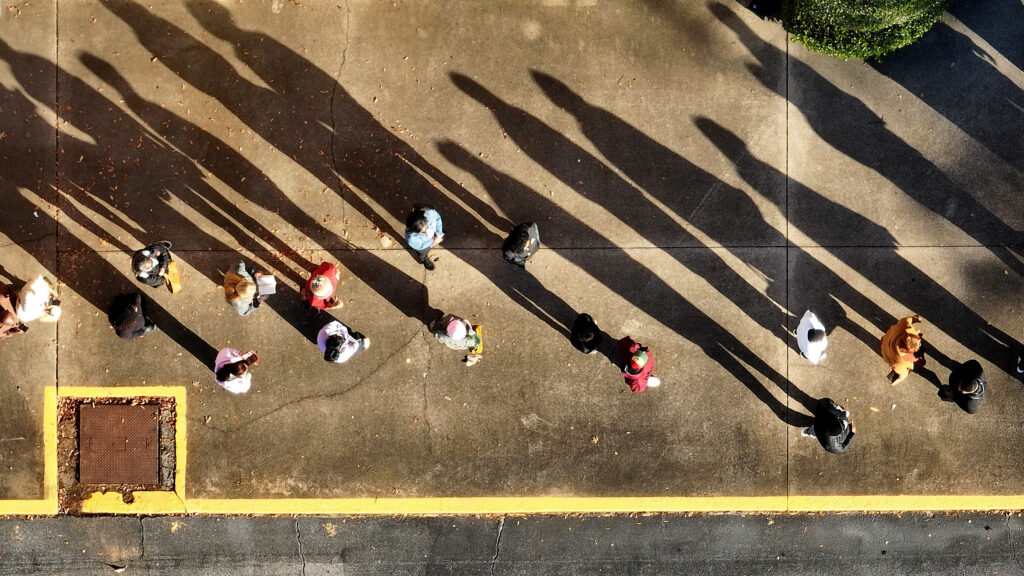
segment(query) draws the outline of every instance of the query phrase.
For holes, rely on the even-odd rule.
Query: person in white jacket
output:
[[[801,319],[797,329],[797,340],[801,355],[815,365],[826,358],[825,350],[828,344],[824,326],[819,320],[814,313],[808,310],[806,311]]]
[[[323,353],[325,362],[344,363],[358,353],[370,347],[371,341],[361,333],[352,331],[349,327],[336,320],[325,325],[318,334],[317,339],[318,346]]]
[[[217,355],[214,368],[216,382],[225,389],[235,394],[241,394],[249,391],[251,387],[251,372],[248,368],[258,362],[258,356],[251,350],[243,354],[232,348],[223,348]]]

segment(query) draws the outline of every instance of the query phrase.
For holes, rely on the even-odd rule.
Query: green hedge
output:
[[[782,19],[784,28],[793,35],[793,39],[802,43],[812,50],[841,58],[877,58],[914,42],[927,32],[942,15],[950,0],[789,0],[783,2]]]

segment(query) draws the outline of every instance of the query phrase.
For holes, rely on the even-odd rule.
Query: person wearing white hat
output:
[[[53,284],[47,279],[42,276],[38,276],[20,289],[15,311],[18,318],[23,323],[37,320],[55,322],[60,318],[61,313],[60,302],[57,298],[57,293]]]
[[[828,342],[824,326],[812,311],[807,310],[801,319],[797,329],[797,335],[798,345],[801,355],[815,365],[826,358],[825,349],[827,348]]]

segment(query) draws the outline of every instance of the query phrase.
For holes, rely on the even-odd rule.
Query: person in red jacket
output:
[[[342,307],[343,303],[334,296],[341,276],[340,270],[334,265],[324,261],[314,270],[306,284],[300,293],[304,303],[319,310]]]
[[[626,383],[630,388],[632,392],[639,393],[643,392],[649,387],[653,388],[659,386],[661,382],[659,378],[652,376],[655,364],[653,353],[646,347],[642,346],[630,337],[627,336],[618,341],[619,355],[619,365]]]

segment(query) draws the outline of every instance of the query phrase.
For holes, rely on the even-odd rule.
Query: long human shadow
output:
[[[1024,5],[1018,0],[987,0],[983,2],[953,2],[946,10],[953,15],[996,50],[1019,70],[1024,70],[1024,41],[1022,41],[1021,24],[1024,20]]]
[[[1024,185],[1024,153],[1022,149],[1024,129],[1024,91],[995,67],[992,55],[986,53],[967,36],[940,21],[921,40],[871,65],[875,70],[900,84],[914,97],[918,98],[1016,169],[1018,189]],[[1018,48],[1024,44],[1024,10],[1019,10],[1017,36]]]
[[[226,60],[173,24],[154,15],[132,1],[105,5],[132,27],[141,43],[177,74],[222,103],[281,152],[289,155],[378,227],[400,238],[403,234],[344,183],[348,183],[370,196],[393,220],[401,223],[415,202],[433,205],[443,214],[447,231],[459,231],[445,240],[448,248],[464,246],[499,246],[502,239],[485,228],[476,217],[436,187],[434,181],[464,200],[471,196],[402,141],[392,136],[334,80],[310,62],[267,35],[238,28],[224,8],[211,2],[190,1],[189,10],[209,32],[232,43],[239,58],[273,89],[257,86],[238,75]],[[528,274],[508,277],[501,261],[492,254],[471,250],[458,253],[459,257],[493,281],[496,286],[564,336],[575,315],[573,309]],[[330,110],[309,103],[324,88],[333,92]],[[310,144],[330,141],[334,154],[330,162]],[[365,269],[366,275],[386,276],[385,269]],[[484,216],[493,220],[498,216],[487,206]],[[484,210],[484,206],[477,200],[473,208]]]
[[[667,247],[689,246],[703,247],[702,243],[646,197],[642,192],[609,169],[604,163],[534,116],[506,102],[475,81],[461,74],[451,73],[452,81],[462,91],[488,108],[505,131],[528,156],[581,196],[603,206],[636,232],[658,246]],[[714,251],[708,250],[709,256],[716,261],[713,265],[692,271],[701,276],[753,320],[780,339],[788,343],[786,329],[771,308],[784,304],[784,286],[778,291],[779,301],[774,301],[756,289],[733,269]],[[685,267],[690,268],[677,252],[672,256]]]
[[[898,245],[885,229],[842,205],[791,179],[791,187],[804,198],[792,216],[793,225],[836,257],[857,271],[909,310],[921,314],[925,320],[968,348],[1005,370],[1009,370],[1009,355],[1020,345],[1012,337],[991,325],[923,271],[905,259],[897,250]],[[698,127],[734,164],[739,175],[750,182],[775,169],[754,156],[739,137],[706,117],[694,120]],[[832,226],[849,226],[862,230],[870,230],[870,237],[885,242],[870,248],[828,246],[820,240],[829,236]],[[893,319],[876,309],[875,315],[869,317],[882,332]],[[933,350],[936,356],[951,368],[955,363]]]
[[[885,127],[885,121],[858,99],[838,88],[808,65],[795,58],[788,58],[789,75],[801,89],[788,91],[773,81],[774,69],[769,67],[785,56],[779,49],[761,39],[727,7],[716,3],[710,6],[711,12],[724,24],[732,30],[758,62],[747,64],[752,74],[768,87],[787,99],[801,112],[808,124],[820,137],[838,150],[888,179],[910,198],[952,223],[1002,260],[1005,265],[1019,274],[1024,274],[1024,255],[1020,251],[1024,244],[1024,232],[1012,228],[949,178],[945,172]],[[835,227],[829,235],[817,240],[824,245],[866,245],[871,240],[862,235],[865,231],[851,226]],[[790,190],[790,207],[804,201]]]
[[[216,228],[225,230],[244,248],[260,256],[276,271],[291,275],[297,283],[304,281],[273,251],[267,251],[249,231],[234,222],[232,217],[243,212],[235,206],[227,213],[215,209],[206,199],[216,195],[189,158],[161,142],[158,136],[126,114],[113,102],[75,76],[43,58],[13,50],[0,40],[0,58],[7,61],[23,89],[41,102],[52,97],[47,88],[32,75],[32,70],[52,69],[67,100],[75,104],[58,108],[58,117],[94,139],[95,145],[65,134],[58,135],[61,154],[79,161],[59,163],[58,188],[60,194],[98,211],[97,215],[124,226],[125,220],[115,215],[114,208],[125,215],[132,225],[183,247],[186,239],[202,247],[203,251],[178,250],[175,256],[216,284],[221,284],[222,274],[203,259],[206,250],[228,253],[234,250],[188,216],[172,206],[164,206],[179,200],[212,222]],[[298,292],[282,282],[272,306],[279,315],[313,343],[316,339],[308,317],[298,305]],[[59,204],[69,208],[65,213],[109,244],[129,253],[133,250],[64,200]],[[104,191],[109,195],[110,209],[97,200]]]
[[[139,286],[126,277],[124,271],[116,269],[63,225],[19,192],[19,186],[45,198],[52,193],[52,183],[41,180],[33,162],[9,162],[4,169],[4,178],[0,179],[0,197],[4,198],[4,217],[0,219],[1,232],[18,245],[31,245],[38,237],[38,230],[57,231],[63,255],[74,262],[66,271],[59,262],[47,263],[37,258],[50,275],[63,283],[100,311],[106,311],[115,296],[120,293],[140,290]],[[0,87],[0,100],[4,107],[4,114],[0,116],[0,131],[17,134],[27,142],[38,142],[53,138],[53,127],[37,114],[34,103],[20,93]],[[212,365],[217,351],[152,299],[145,297],[143,307],[163,332],[203,365]]]
[[[706,355],[721,366],[746,387],[782,421],[795,426],[809,426],[810,418],[781,402],[743,365],[751,366],[811,412],[818,402],[800,390],[751,351],[737,338],[682,297],[668,301],[639,298],[639,291],[643,286],[660,295],[677,294],[663,280],[601,234],[546,197],[511,176],[492,167],[455,142],[447,141],[439,144],[439,150],[448,161],[472,175],[486,190],[500,208],[515,220],[529,220],[537,214],[544,214],[552,226],[589,248],[585,251],[566,249],[560,254],[609,289],[627,299],[650,316],[663,322],[681,336],[699,346]],[[665,319],[665,307],[671,307],[683,319],[676,322]],[[616,362],[615,351],[605,347],[600,351],[612,362]],[[591,256],[598,249],[611,260]],[[615,267],[606,265],[610,261],[617,263]],[[600,317],[599,311],[589,311]],[[606,344],[614,344],[606,337]]]
[[[747,193],[724,183],[720,179],[695,165],[605,109],[589,103],[558,79],[538,71],[532,71],[534,79],[551,101],[575,117],[583,133],[608,160],[642,188],[650,193],[753,269],[759,264],[751,258],[750,246],[789,247],[788,239],[768,223]],[[834,287],[832,296],[856,308],[860,314],[870,319],[890,321],[887,314],[814,259],[796,249],[800,264],[808,277]],[[811,309],[828,322],[836,322],[871,348],[877,348],[877,339],[846,317],[845,312],[829,294],[814,293],[813,299],[800,302],[797,310],[788,310],[791,323],[806,309]],[[785,191],[777,184],[785,181],[778,173],[763,172],[750,184],[758,189],[765,198],[777,205],[782,201]],[[769,297],[788,309],[787,283],[774,281],[766,271],[760,272],[770,280]],[[796,350],[795,338],[789,338],[789,345]]]

